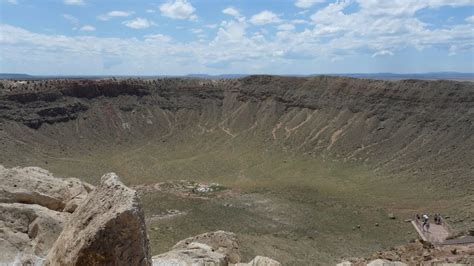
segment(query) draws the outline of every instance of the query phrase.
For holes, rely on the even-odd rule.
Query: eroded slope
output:
[[[305,78],[289,78],[266,76],[255,76],[236,80],[211,81],[190,79],[137,80],[69,81],[40,81],[27,84],[5,84],[0,97],[1,139],[0,145],[13,153],[3,153],[0,161],[24,160],[32,155],[32,148],[40,149],[44,145],[53,150],[76,153],[85,148],[140,140],[155,141],[178,135],[191,135],[227,138],[248,137],[264,141],[266,145],[277,145],[293,151],[329,156],[346,161],[356,161],[365,163],[378,170],[400,171],[423,178],[437,178],[453,185],[458,181],[472,182],[474,150],[474,84],[469,82],[411,80],[392,82],[329,77]]]

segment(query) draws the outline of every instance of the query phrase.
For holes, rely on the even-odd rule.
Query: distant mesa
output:
[[[34,79],[34,76],[33,76],[26,74],[7,73],[6,73],[0,73],[0,79],[15,80],[23,80]]]

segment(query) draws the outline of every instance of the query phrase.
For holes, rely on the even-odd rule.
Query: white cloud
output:
[[[292,22],[290,23],[297,24],[309,24],[309,22],[305,20],[301,19],[295,19],[290,21]]]
[[[141,18],[136,18],[136,19],[125,21],[122,24],[130,28],[137,29],[141,29],[148,28],[156,24],[152,23],[154,22],[147,20],[149,19]]]
[[[80,26],[80,20],[77,18],[69,14],[63,14],[62,17],[69,22],[74,25],[73,30],[88,31],[95,31],[96,29],[95,27],[90,25],[86,25]]]
[[[106,14],[111,17],[126,17],[131,15],[132,13],[133,12],[119,11],[112,11]]]
[[[196,20],[197,16],[193,14],[195,12],[195,8],[186,0],[172,0],[161,5],[160,8],[162,15],[173,19],[185,19]]]
[[[203,29],[199,28],[193,28],[195,29],[191,29],[191,32],[196,35],[196,37],[200,39],[200,41],[201,41],[207,37],[207,35],[204,31]]]
[[[287,23],[285,23],[280,25],[276,28],[279,30],[284,31],[291,31],[295,29],[295,26],[293,24]]]
[[[276,15],[271,19],[262,19],[258,22],[280,21],[274,25],[277,31],[270,30],[266,32],[249,30],[251,21],[243,17],[231,17],[217,25],[201,25],[207,35],[205,42],[196,38],[203,34],[197,31],[194,40],[174,42],[170,36],[159,34],[145,35],[143,39],[131,38],[112,38],[88,36],[78,36],[74,37],[52,34],[36,33],[10,25],[0,24],[0,47],[3,52],[2,59],[5,63],[0,65],[3,71],[20,69],[24,72],[44,71],[34,67],[41,63],[49,65],[48,72],[65,73],[108,73],[119,74],[188,73],[216,71],[223,72],[239,72],[243,70],[249,72],[302,71],[334,70],[337,64],[343,64],[355,56],[359,59],[375,57],[381,60],[390,60],[391,55],[399,55],[405,48],[415,48],[422,52],[425,48],[435,48],[441,55],[470,53],[474,52],[474,40],[471,19],[463,20],[457,24],[449,23],[444,25],[428,24],[419,19],[415,10],[437,8],[444,5],[468,5],[465,1],[419,0],[410,0],[416,7],[407,7],[403,12],[400,3],[380,2],[376,5],[374,0],[340,0],[335,3],[326,5],[311,16],[311,22],[302,20],[296,21],[284,20]],[[144,28],[152,26],[152,22],[145,19],[134,19],[122,23],[133,28]],[[367,3],[350,12],[344,10],[355,1]],[[382,14],[384,8],[392,9],[394,14]],[[111,68],[107,66],[110,61],[115,62]],[[406,64],[407,71],[415,70]],[[218,28],[215,32],[206,28]],[[73,64],[69,58],[77,59]],[[292,24],[299,27],[292,29]],[[345,69],[358,69],[354,67]]]
[[[474,23],[474,15],[468,17],[464,20],[470,23]]]
[[[169,42],[173,39],[170,36],[161,34],[153,34],[149,35],[145,35],[144,38],[146,42]]]
[[[204,26],[208,27],[207,28],[211,29],[215,29],[219,26],[216,24],[208,24]]]
[[[85,5],[85,2],[82,0],[64,0],[64,2],[63,0],[64,4],[69,5]]]
[[[281,19],[279,17],[279,16],[272,12],[267,10],[265,10],[251,17],[250,22],[255,25],[263,25],[268,24],[277,23],[281,22]]]
[[[148,9],[147,8],[146,13],[156,13],[156,10],[152,9]]]
[[[308,8],[312,6],[317,3],[322,3],[326,1],[324,0],[296,0],[295,5],[300,8]]]
[[[411,16],[415,14],[418,10],[425,8],[438,8],[442,6],[450,6],[454,7],[459,6],[473,5],[474,3],[472,0],[413,0],[385,1],[363,0],[357,0],[360,8],[369,11],[371,15],[377,15],[400,16]]]
[[[96,28],[90,25],[85,25],[81,27],[80,30],[83,31],[95,31],[96,29]]]
[[[361,49],[372,51],[373,56],[389,55],[399,49],[411,47],[421,50],[428,47],[435,47],[446,49],[456,44],[452,49],[463,50],[474,48],[473,39],[465,38],[461,35],[469,36],[466,25],[459,25],[444,29],[440,27],[431,30],[428,25],[416,17],[416,11],[426,8],[438,8],[442,6],[450,6],[473,5],[473,2],[462,0],[455,1],[439,0],[384,1],[364,0],[355,0],[359,5],[358,12],[345,13],[345,9],[355,1],[353,0],[341,0],[330,4],[314,13],[311,17],[314,27],[310,34],[317,38],[324,36],[330,39],[327,45],[331,48],[328,52],[338,56],[342,53],[346,55],[355,54]]]
[[[311,16],[311,18],[315,23],[330,24],[333,22],[338,22],[339,25],[342,22],[337,20],[344,18],[346,17],[344,13],[343,12],[344,9],[351,4],[351,0],[341,0],[343,1],[338,1],[330,4],[324,8],[319,10]]]
[[[133,12],[124,11],[120,11],[116,10],[115,11],[111,11],[105,14],[99,15],[98,18],[99,20],[106,21],[111,19],[115,17],[127,17],[133,14]]]
[[[233,20],[229,21],[226,21],[222,22],[217,34],[216,39],[219,42],[225,42],[229,41],[232,42],[241,40],[245,37],[247,25],[244,21],[238,21]]]
[[[73,24],[77,24],[79,23],[79,19],[78,19],[75,17],[69,14],[64,14],[62,15],[64,19],[65,19],[71,23]]]
[[[7,0],[8,3],[16,5],[18,4],[18,1],[16,0]]]
[[[236,9],[232,7],[228,7],[226,8],[221,12],[224,14],[236,17],[240,17],[241,16],[239,11]]]
[[[309,9],[307,9],[297,12],[298,15],[304,15],[310,11]]]
[[[373,54],[372,56],[373,58],[381,56],[393,56],[394,54],[393,52],[386,50],[381,50],[383,51],[378,51]]]

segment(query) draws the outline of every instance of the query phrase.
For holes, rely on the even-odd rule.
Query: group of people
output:
[[[423,214],[420,218],[420,216],[418,213],[416,216],[416,220],[419,225],[421,220],[422,224],[422,230],[425,232],[429,232],[430,226],[430,222],[429,217],[427,214]],[[440,214],[438,213],[436,214],[434,214],[434,220],[435,224],[440,225],[442,224],[442,218]]]

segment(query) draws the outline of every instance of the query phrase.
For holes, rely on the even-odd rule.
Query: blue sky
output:
[[[474,72],[474,0],[232,0],[155,0],[1,0],[0,32],[0,72],[50,75],[177,75],[195,73],[220,74],[232,73],[251,74],[257,73],[276,74],[365,73],[386,72],[411,73],[445,71]]]

